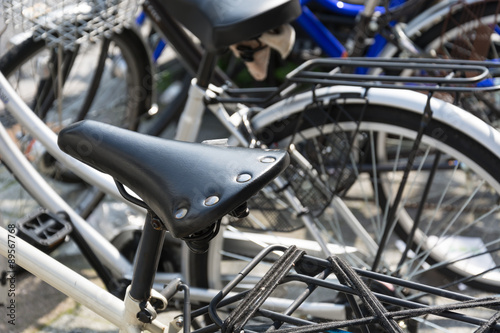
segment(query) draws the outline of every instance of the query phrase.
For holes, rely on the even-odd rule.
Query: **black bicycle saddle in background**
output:
[[[301,14],[301,6],[299,0],[199,0],[162,0],[160,2],[167,12],[195,35],[201,42],[206,50],[213,52],[223,49],[237,42],[257,37],[264,32],[278,27],[283,24],[291,22]]]

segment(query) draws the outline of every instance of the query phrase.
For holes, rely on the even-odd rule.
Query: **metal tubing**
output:
[[[100,172],[78,161],[60,150],[57,144],[57,135],[39,118],[32,111],[17,94],[6,79],[2,73],[0,77],[1,96],[5,97],[3,100],[5,105],[19,123],[23,126],[35,137],[42,142],[50,154],[62,163],[67,166],[80,177],[88,183],[98,187],[108,194],[121,200],[121,195],[119,194],[111,177]]]
[[[347,52],[342,43],[339,42],[333,35],[317,18],[307,7],[303,7],[303,11],[301,15],[295,20],[303,29],[307,31],[314,40],[329,56],[334,57],[347,56]]]
[[[193,79],[188,93],[187,102],[179,120],[176,133],[175,140],[180,141],[195,142],[197,138],[205,108],[203,101],[205,94],[205,89],[197,85],[197,80]]]
[[[186,65],[184,66],[194,78],[201,58],[201,53],[200,48],[193,43],[187,43],[192,40],[186,32],[158,2],[145,0],[143,4],[144,11],[159,29],[180,56],[180,60]]]
[[[144,325],[137,320],[135,316],[131,317],[127,317],[127,313],[124,302],[67,267],[56,260],[40,251],[20,238],[14,236],[5,229],[0,226],[0,255],[6,257],[9,250],[15,250],[15,263],[33,274],[63,293],[110,322],[120,328],[120,332],[142,332],[143,325],[149,332],[160,333],[165,333],[165,325],[156,320],[149,324]]]
[[[191,311],[190,294],[190,290],[189,286],[185,284],[180,284],[179,289],[183,291],[184,299],[183,311],[185,316],[183,320],[184,320],[184,332],[182,333],[190,333],[191,323]]]
[[[212,52],[204,52],[202,60],[200,66],[198,69],[196,77],[197,79],[197,84],[202,88],[207,89],[211,80],[212,74],[216,66],[217,59],[217,55]]]
[[[73,225],[80,233],[84,239],[90,239],[93,241],[88,243],[92,248],[107,265],[115,273],[119,276],[130,274],[132,267],[128,261],[121,255],[119,251],[108,242],[105,238],[82,219],[52,188],[41,176],[25,158],[10,138],[3,125],[0,123],[0,154],[4,163],[14,172],[18,180],[29,192],[37,201],[40,205],[55,213],[63,211],[69,215]]]
[[[114,272],[122,276],[130,273],[132,268],[129,262],[100,234],[83,220],[43,179],[26,160],[11,140],[2,125],[0,130],[2,158],[16,174],[19,180],[37,200],[41,205],[54,212],[65,211],[70,217],[75,228],[77,228],[84,238],[93,240],[90,245]],[[33,112],[16,93],[4,76],[0,72],[0,96],[6,107],[16,119],[21,124],[34,136],[43,143],[48,152],[84,180],[116,198],[123,201],[115,186],[112,178],[80,162],[61,151],[57,144],[57,135],[44,124]]]
[[[134,273],[131,284],[130,295],[133,299],[140,301],[145,301],[149,300],[155,276],[159,261],[166,230],[157,230],[153,228],[152,221],[152,213],[148,212],[143,230],[136,257],[134,268]]]
[[[162,6],[158,1],[153,1],[145,0],[143,6],[143,7],[148,16],[158,28],[161,33],[165,36],[169,43],[175,50],[181,60],[185,65],[185,67],[194,78],[196,72],[199,67],[202,56],[201,48],[192,41],[192,39],[178,23]],[[214,72],[214,84],[221,85],[227,82],[231,80],[220,68],[216,68]]]
[[[334,320],[342,320],[346,318],[345,306],[340,304],[321,302],[307,302],[302,304],[300,308],[294,314],[307,316],[308,315],[314,314],[315,317]],[[218,293],[218,290],[198,288],[190,288],[191,299],[206,303],[210,302]],[[263,308],[270,309],[278,312],[286,310],[292,303],[292,300],[274,297],[269,297],[264,303]],[[177,299],[181,298],[181,294],[177,294],[173,297]],[[226,296],[231,297],[235,295],[235,293],[230,293]]]
[[[122,327],[124,310],[124,303],[117,298],[49,256],[43,253],[24,241],[19,237],[13,237],[5,228],[0,228],[0,255],[7,257],[7,250],[15,250],[15,263],[27,270],[52,286],[93,311],[118,327]],[[11,244],[11,249],[7,244]]]
[[[334,0],[314,0],[319,4],[325,8],[339,14],[354,17],[356,16],[365,9],[365,5],[350,4],[342,1]],[[374,10],[381,13],[385,13],[385,9],[382,5],[374,8]],[[370,1],[367,2],[370,3]]]

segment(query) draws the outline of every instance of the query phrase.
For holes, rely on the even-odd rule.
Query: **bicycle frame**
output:
[[[116,189],[112,179],[72,159],[60,151],[56,143],[56,136],[20,99],[10,86],[6,79],[1,74],[0,79],[0,97],[10,111],[22,125],[28,128],[30,132],[35,133],[51,154],[69,166],[72,171],[89,183],[103,190],[114,197],[122,200]],[[130,277],[132,270],[131,266],[110,243],[94,230],[69,207],[64,205],[64,201],[52,193],[44,202],[44,206],[49,207],[55,211],[64,210],[69,214],[77,229],[86,237],[93,240],[91,244],[94,250],[118,276]],[[197,137],[199,126],[204,113],[205,107],[202,101],[207,93],[209,97],[214,92],[199,87],[194,80],[191,86],[189,100],[179,124],[176,140],[194,141]],[[211,105],[210,109],[222,123],[236,138],[241,145],[249,146],[248,142],[241,134],[235,124],[235,118],[230,116],[224,108],[219,105]],[[10,141],[0,130],[0,139],[2,143],[0,147],[0,154],[7,162],[10,155],[12,163],[19,158],[11,154],[18,149],[4,144]],[[201,290],[192,290],[193,299],[202,300],[210,299],[211,291]],[[321,244],[320,232],[314,229],[314,225],[311,221],[307,222],[307,216],[304,214],[304,221],[306,225]],[[28,177],[23,180],[23,184],[38,184],[39,180],[34,178],[35,171],[26,173]],[[278,106],[273,106],[261,113],[268,115]],[[38,193],[39,200],[45,199],[47,193],[34,191]],[[323,241],[322,248],[328,254],[328,246]],[[349,225],[355,225],[356,220],[351,220]],[[301,206],[295,206],[296,211],[300,211]],[[162,281],[166,275],[161,275],[159,280]],[[27,170],[30,168],[22,169],[13,168],[13,170]],[[164,280],[171,280],[170,276]]]
[[[140,332],[144,329],[153,332],[164,332],[168,329],[166,325],[157,320],[153,320],[150,324],[141,323],[137,318],[137,314],[141,309],[139,301],[129,295],[132,288],[128,287],[125,302],[112,295],[51,257],[45,254],[15,235],[14,229],[8,230],[0,226],[0,255],[7,258],[10,256],[12,263],[22,267],[60,291],[120,328],[124,332]],[[305,304],[302,314],[323,312],[326,318],[340,318],[345,317],[343,306],[334,304],[314,303]],[[271,298],[265,303],[271,308],[285,310],[293,301]],[[197,300],[208,302],[219,292],[210,290]],[[154,289],[150,291],[155,298],[163,299]],[[0,135],[6,134],[5,129],[0,125]],[[137,267],[136,272],[142,273],[142,267]],[[158,243],[161,249],[161,242],[152,242],[153,244]],[[7,272],[7,280],[12,272]],[[134,279],[138,278],[138,274],[134,274]],[[144,281],[139,278],[140,284]]]
[[[90,226],[68,205],[58,196],[25,159],[10,138],[2,124],[0,124],[0,154],[4,163],[13,170],[21,183],[40,204],[54,212],[65,211],[70,217],[75,228],[87,239],[93,240],[89,244],[101,260],[119,277],[132,278],[133,266],[120,254],[118,250],[99,233]],[[36,258],[32,260],[43,264],[32,265],[30,260],[16,262],[21,266],[49,283],[56,281],[54,287],[84,305],[98,303],[100,307],[109,307],[110,311],[96,312],[120,327],[123,322],[123,304],[115,297],[108,293],[103,294],[102,288],[97,287],[50,257],[20,239],[15,239],[22,248],[21,252],[17,252],[19,257]],[[9,111],[22,125],[36,131],[32,132],[46,147],[48,151],[55,157],[65,161],[69,157],[59,149],[56,136],[29,108],[15,92],[3,75],[0,72],[0,93],[1,99]],[[111,178],[73,159],[69,158],[68,167],[90,183],[123,202],[128,202],[119,195]],[[326,318],[341,318],[345,317],[344,307],[340,305],[317,303],[311,303],[304,307],[304,313],[312,312],[321,314]],[[198,288],[190,288],[191,300],[203,302],[208,302],[217,294],[217,290]],[[157,273],[155,282],[153,286],[155,290],[162,290],[165,284],[181,276],[175,273]],[[277,298],[270,298],[267,306],[285,310],[289,305],[291,301]],[[2,225],[0,229],[0,238],[7,240],[0,245],[0,255],[7,257],[8,245],[8,233]],[[82,285],[86,292],[73,291],[75,285]],[[185,277],[187,267],[183,267],[183,274]],[[95,299],[86,295],[99,295]],[[184,252],[188,251],[186,246]]]
[[[159,30],[169,43],[176,51],[191,76],[195,76],[202,57],[200,50],[175,20],[159,6],[152,1],[144,1],[144,12],[137,18],[137,24],[141,25],[146,17],[150,17]],[[303,13],[296,21],[305,31],[323,50],[328,55],[334,57],[347,56],[346,49],[336,38],[314,15],[306,5],[316,3],[326,9],[339,14],[354,17],[364,10],[365,6],[361,5],[351,5],[335,0],[301,0]],[[420,51],[413,45],[410,39],[433,24],[448,13],[451,5],[462,3],[466,5],[482,1],[483,0],[447,0],[439,2],[412,19],[407,26],[398,28],[398,33],[403,40],[402,47],[412,54],[419,55]],[[386,58],[395,56],[399,50],[397,45],[388,42],[383,36],[378,34],[374,38],[373,44],[366,51],[366,57],[379,57]],[[166,119],[171,119],[173,115],[180,115],[181,110],[177,105],[183,102],[176,102],[169,105]],[[223,85],[231,80],[223,75],[217,67],[213,80],[214,84]],[[154,51],[153,60],[157,60],[166,44],[163,40]],[[196,134],[179,134],[179,138],[191,141],[196,139]],[[394,0],[390,4],[392,9],[404,4],[407,0]],[[153,128],[152,135],[158,135],[163,129],[165,124]],[[384,7],[375,7],[375,12],[384,13]],[[366,69],[360,68],[355,71],[360,74],[366,74]],[[495,26],[495,31],[500,34],[500,27]],[[183,99],[186,94],[182,94]]]
[[[346,3],[336,0],[301,0],[302,9],[302,13],[296,21],[299,26],[319,45],[328,56],[333,57],[347,56],[347,51],[340,41],[324,26],[310,10],[307,6],[310,3],[315,3],[332,12],[343,16],[355,18],[358,14],[364,10],[366,6]],[[164,49],[168,44],[162,39],[155,48],[153,52],[153,60],[156,62]],[[144,12],[137,17],[136,22],[140,27],[143,24],[146,17]],[[391,8],[396,7],[408,0],[391,1]],[[375,8],[376,13],[384,13],[386,8],[380,6]],[[377,48],[382,48],[378,44]],[[382,47],[386,45],[384,43]]]
[[[137,323],[136,313],[126,310],[132,306],[126,304],[106,291],[65,266],[49,256],[39,251],[35,248],[18,237],[15,237],[2,227],[0,230],[0,255],[7,257],[9,250],[15,250],[15,262],[19,265],[73,299],[90,309],[115,325],[125,332],[141,332],[141,329]],[[147,329],[153,332],[164,332],[165,326],[157,321],[155,321],[151,324],[147,325]],[[13,248],[9,247],[9,243],[15,246]]]
[[[102,235],[97,232],[92,228],[57,195],[24,158],[19,150],[9,138],[3,126],[1,126],[0,137],[0,153],[4,162],[14,170],[19,171],[18,177],[23,184],[27,186],[29,192],[36,198],[39,203],[55,212],[60,211],[67,211],[75,226],[85,238],[95,239],[91,246],[112,268],[114,272],[125,276],[130,275],[131,265],[116,249],[112,249]],[[14,91],[2,74],[0,80],[1,93],[4,103],[9,111],[20,119],[24,119],[21,123],[33,133],[37,133],[39,140],[45,144],[49,151],[58,153],[64,162],[71,166],[73,170],[88,182],[98,185],[102,190],[116,198],[120,197],[118,192],[114,186],[111,178],[88,167],[70,158],[64,157],[62,153],[58,148],[56,143],[57,137],[29,108]],[[34,187],[37,183],[42,185]],[[18,163],[19,160],[26,163]]]
[[[328,57],[343,57],[347,56],[347,51],[343,44],[336,38],[332,32],[328,30],[309,8],[308,4],[315,4],[328,11],[346,17],[355,18],[365,9],[364,5],[351,4],[335,0],[301,0],[302,9],[302,13],[295,21],[304,31],[323,51]],[[459,2],[462,0],[449,0],[442,1],[431,7],[411,20],[409,24],[421,28],[420,24],[427,22],[432,22],[429,17],[443,15],[443,10],[446,10],[451,5]],[[375,35],[374,42],[368,49],[366,55],[368,57],[380,57],[386,48],[392,46],[385,38],[380,35]],[[169,44],[162,39],[158,43],[153,52],[153,60],[156,62],[165,48]],[[408,0],[394,0],[389,3],[389,8],[393,9],[405,4]],[[136,24],[142,26],[147,16],[143,11],[136,19]],[[378,14],[384,14],[386,8],[378,5],[373,11]],[[409,29],[405,29],[406,34],[410,36],[414,35],[416,31]],[[466,0],[467,4],[476,2],[481,0]],[[495,29],[500,33],[500,27]]]
[[[101,288],[97,294],[97,289],[82,278],[56,262],[52,259],[27,245],[19,239],[18,245],[20,249],[17,253],[21,259],[18,263],[42,278],[79,302],[93,309],[110,321],[126,331],[135,332],[140,331],[142,324],[138,324],[131,312],[137,313],[136,302],[129,305],[118,300],[107,293],[102,293]],[[36,123],[43,131],[47,131],[45,137],[38,132],[33,132],[39,136],[41,141],[48,146],[50,152],[57,158],[66,156],[58,148],[55,142],[55,136],[29,109],[18,97],[3,76],[0,76],[0,95],[3,101],[20,122],[30,128],[37,128],[31,123]],[[262,111],[260,115],[252,120],[255,128],[259,128],[258,121],[266,123],[270,117],[279,117],[284,115],[283,111],[290,115],[303,109],[306,104],[310,102],[310,95],[305,94],[284,100]],[[489,128],[485,123],[481,128],[471,115],[444,107],[432,107],[435,111],[434,117],[441,119],[457,119],[453,122],[458,126],[464,123],[474,123],[478,131],[475,135],[479,140],[486,140],[490,137]],[[208,90],[197,85],[197,81],[193,80],[191,89],[190,98],[186,112],[199,117],[196,121],[201,121],[205,107],[201,102],[206,95],[210,98],[216,89],[212,86]],[[239,133],[237,127],[238,114],[231,118],[222,105],[214,104],[209,107],[232,132]],[[397,94],[390,90],[377,96],[387,102],[396,105],[408,105],[408,95],[403,93]],[[10,145],[4,129],[0,125],[0,142],[5,143],[0,146],[0,154],[5,157],[18,149]],[[193,299],[204,301],[210,300],[214,296],[216,291],[200,289],[192,291]],[[5,240],[0,247],[0,251],[3,256],[8,255],[8,248],[9,234],[3,227],[0,231],[1,240]],[[333,304],[327,306],[329,310],[322,312],[329,316],[342,317],[342,306]],[[187,125],[187,121],[180,119],[184,129],[178,132],[183,135],[193,135],[194,129]],[[322,305],[313,305],[303,310],[316,313],[325,307]],[[421,102],[427,98],[423,95],[415,94],[420,97],[409,103],[414,104],[420,103],[423,110],[426,104]],[[277,308],[286,308],[286,300],[278,300],[270,306]],[[147,328],[153,331],[163,329],[162,324],[153,322],[152,326]],[[322,94],[326,97],[336,95],[336,87],[329,92]],[[247,141],[241,136],[236,136],[240,143],[248,145]],[[82,168],[79,172],[83,174],[94,172],[99,175],[97,171],[89,171]],[[97,300],[86,295],[99,295]],[[87,175],[94,184],[100,183]],[[336,209],[343,208],[335,201]],[[76,228],[86,228],[75,223]],[[88,235],[94,240],[94,236],[90,231]],[[100,177],[103,182],[110,178]],[[103,245],[104,256],[107,245]],[[114,267],[115,263],[110,262],[110,267]],[[75,285],[83,287],[75,290]],[[131,270],[124,273],[131,275]],[[293,207],[299,211],[301,207]],[[320,233],[312,229],[314,234]],[[72,210],[66,207],[68,213]],[[350,91],[357,90],[349,87]],[[103,239],[102,244],[108,243]],[[108,310],[102,312],[103,307]],[[374,88],[370,91],[379,91]],[[32,264],[33,261],[41,264]],[[188,132],[189,127],[193,133]]]
[[[340,15],[353,18],[360,14],[366,7],[363,5],[350,4],[335,0],[301,0],[303,14],[295,21],[306,33],[325,53],[328,57],[342,57],[347,56],[347,50],[342,44],[317,18],[306,5],[314,3],[327,10]],[[434,21],[428,17],[439,17],[445,14],[451,5],[462,2],[466,4],[474,3],[481,0],[448,0],[439,2],[412,19],[408,24],[408,29],[405,29],[405,34],[410,37],[417,33],[415,29],[409,27],[417,27],[422,30],[422,24],[430,24]],[[380,35],[375,35],[373,44],[367,48],[366,57],[383,57],[383,53],[386,47],[396,47]],[[411,0],[397,0],[390,1],[389,8],[394,9]],[[375,7],[374,12],[378,15],[385,13],[385,7]],[[500,27],[495,27],[496,32],[500,34]]]
[[[68,213],[78,231],[87,239],[92,239],[91,246],[95,252],[117,276],[130,278],[132,266],[112,245],[90,226],[75,212],[53,191],[47,193],[50,186],[42,186],[37,189],[32,185],[45,183],[29,163],[22,165],[17,165],[11,168],[26,176],[21,181],[31,194],[45,207],[50,208],[53,212],[64,211]],[[52,155],[67,164],[69,168],[89,183],[99,188],[118,199],[123,200],[117,191],[111,178],[72,159],[59,149],[56,142],[56,136],[29,108],[17,95],[3,75],[0,75],[0,94],[9,111],[17,118],[20,123],[34,133]],[[202,101],[206,92],[198,87],[194,80],[190,93],[190,101],[186,106],[183,119],[180,120],[177,140],[194,141],[198,133],[198,129],[189,121],[192,120],[200,125],[205,109]],[[7,163],[15,163],[19,160],[24,160],[23,156],[15,155],[21,152],[13,145],[5,132],[0,138],[4,144],[0,145],[0,153]],[[216,107],[211,109],[223,124],[239,139],[241,145],[248,146],[248,144],[232,122],[225,109]],[[303,220],[323,249],[324,254],[331,254],[326,243],[322,240],[320,232],[308,216],[304,215]],[[192,289],[193,300],[208,300],[213,293],[204,289]],[[164,281],[170,281],[179,275],[162,273],[157,276],[158,283],[154,288],[161,289]],[[299,203],[293,200],[293,194],[288,194],[297,212],[302,209]],[[185,266],[183,274],[186,276]]]
[[[330,57],[344,57],[348,55],[347,51],[343,44],[320,22],[307,6],[310,3],[315,3],[327,10],[340,15],[354,18],[360,14],[365,9],[364,5],[349,4],[336,0],[301,0],[302,8],[302,13],[295,21],[317,45]],[[386,11],[384,7],[375,7],[374,12],[382,14]],[[406,0],[395,2],[391,1],[391,8],[399,6],[402,3],[406,2]],[[382,40],[376,41],[384,43]]]
[[[404,30],[406,35],[411,38],[432,25],[436,20],[448,14],[451,6],[458,3],[471,4],[482,1],[480,0],[448,0],[446,1],[441,1],[424,11],[408,23]],[[398,52],[396,45],[388,44],[374,56],[386,58],[387,57],[392,57]],[[497,34],[500,34],[500,26],[495,25],[494,29]]]

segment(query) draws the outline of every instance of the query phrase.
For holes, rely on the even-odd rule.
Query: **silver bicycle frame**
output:
[[[33,274],[81,304],[85,306],[115,325],[120,328],[121,332],[140,332],[145,329],[152,332],[165,332],[166,326],[156,320],[149,324],[143,324],[138,321],[136,315],[138,311],[134,311],[134,302],[130,300],[130,296],[127,294],[125,303],[119,299],[65,266],[49,256],[43,253],[21,239],[11,234],[5,229],[0,227],[0,255],[7,257],[10,249],[15,257],[15,263],[29,271]],[[7,272],[7,279],[12,273]]]
[[[46,254],[43,253],[21,239],[0,226],[0,256],[8,257],[9,251],[15,255],[15,263],[22,267],[49,284],[110,322],[120,328],[120,332],[140,332],[147,330],[154,333],[159,332],[167,332],[168,326],[154,319],[151,324],[145,324],[138,321],[137,314],[140,309],[138,302],[133,300],[127,291],[124,302],[122,301]],[[334,319],[345,318],[344,306],[333,304],[312,302],[304,304],[296,313],[306,315],[313,313],[324,318]],[[270,297],[265,303],[266,308],[282,311],[286,310],[293,301]],[[204,293],[200,301],[209,302],[219,291],[210,291]],[[6,278],[9,279],[9,271]],[[196,287],[192,292],[196,292]]]
[[[0,154],[6,164],[13,168],[21,183],[28,188],[31,194],[44,206],[55,212],[64,211],[68,213],[74,225],[86,239],[92,240],[89,244],[96,253],[117,275],[130,278],[132,273],[132,266],[104,237],[90,226],[61,198],[52,189],[24,157],[9,137],[4,127],[0,123]],[[85,296],[91,294],[90,289],[94,289],[88,285],[85,279],[28,244],[17,238],[23,249],[18,255],[27,259],[18,262],[19,265],[28,270],[72,298],[100,314],[113,323],[119,322],[123,323],[123,305],[114,300],[106,301],[97,301],[92,297]],[[57,137],[29,108],[19,97],[2,74],[0,72],[0,98],[14,117],[43,143],[54,157],[59,158],[68,163],[69,168],[94,186],[105,189],[107,193],[120,200],[125,200],[117,192],[114,184],[110,186],[111,178],[73,159],[61,151],[57,145]],[[304,314],[313,313],[325,318],[336,319],[345,317],[344,307],[340,305],[320,303],[307,303],[301,310]],[[191,299],[198,301],[209,302],[219,291],[199,288],[191,288]],[[291,301],[277,298],[270,298],[265,304],[271,308],[285,310],[290,305]],[[162,289],[165,282],[169,281],[178,276],[178,274],[159,273],[154,288],[158,290]],[[235,131],[235,126],[230,122],[225,110],[216,109],[219,118],[227,119],[225,125]],[[204,112],[204,105],[194,103],[192,113],[201,118]],[[88,292],[73,291],[75,283],[90,288]],[[7,231],[0,227],[0,237],[8,237]],[[101,312],[101,307],[110,305],[110,313]],[[0,255],[7,256],[7,248],[0,247]],[[31,265],[32,261],[44,262],[44,265]],[[199,88],[195,86],[192,90],[199,94]],[[93,306],[95,302],[99,303],[97,310]],[[99,292],[95,296],[104,291],[99,287]],[[197,133],[192,134],[195,138]]]
[[[4,127],[0,124],[0,153],[4,162],[13,170],[20,181],[40,204],[54,212],[64,211],[68,213],[74,225],[84,238],[94,240],[88,243],[103,261],[119,276],[130,276],[132,265],[99,233],[89,225],[54,191],[28,162],[9,137]],[[16,93],[4,76],[0,74],[0,95],[6,107],[16,119],[32,133],[36,133],[37,137],[47,148],[50,153],[57,158],[71,166],[72,170],[87,181],[104,190],[115,197],[120,197],[111,178],[83,164],[63,153],[57,146],[57,136],[39,119]]]
[[[3,75],[0,75],[0,97],[6,105],[8,109],[17,120],[40,140],[50,153],[52,155],[85,181],[117,199],[123,201],[123,199],[119,194],[111,177],[103,174],[81,163],[62,152],[57,145],[56,135],[41,121],[17,95]],[[65,205],[63,200],[53,193],[47,197],[44,192],[42,195],[40,189],[35,188],[38,181],[30,181],[36,172],[25,172],[30,178],[22,182],[31,193],[41,193],[36,197],[47,207],[51,207],[54,211],[63,210],[68,213],[83,236],[93,240],[90,244],[95,252],[108,263],[114,272],[123,276],[130,274],[131,269],[130,265],[107,240],[85,223],[69,206]],[[194,80],[191,85],[188,101],[179,123],[176,135],[176,140],[195,141],[197,136],[205,108],[202,99],[209,91],[205,91],[197,86]],[[439,3],[428,10],[426,15],[420,15],[407,26],[414,32],[416,28],[424,26],[443,13],[449,5],[457,2],[457,0],[450,0]],[[217,106],[209,108],[237,140],[242,145],[246,147],[247,143],[235,127],[226,111],[222,108]],[[10,153],[8,147],[3,147],[0,153],[6,160]],[[310,228],[315,238],[321,242],[322,238],[314,228]],[[12,155],[10,159],[15,164],[19,159]],[[327,245],[323,244],[322,249],[326,250]],[[475,2],[478,0],[470,0],[466,3]],[[17,170],[19,166],[15,166],[12,170]],[[311,224],[305,221],[306,225]]]
[[[89,245],[96,254],[117,277],[130,278],[132,273],[132,265],[114,246],[82,218],[53,190],[33,167],[24,157],[7,134],[4,127],[0,123],[0,154],[3,160],[15,174],[18,179],[39,204],[53,212],[64,211],[69,215],[74,226],[82,235],[85,239],[90,240]],[[47,149],[53,156],[67,164],[68,168],[74,172],[86,181],[122,202],[128,203],[118,192],[112,178],[74,159],[60,150],[57,144],[57,136],[39,119],[16,93],[4,76],[0,72],[0,96],[6,107],[13,116],[45,145]],[[158,285],[161,289],[164,283],[176,278],[179,274],[172,274],[162,273],[157,275]]]

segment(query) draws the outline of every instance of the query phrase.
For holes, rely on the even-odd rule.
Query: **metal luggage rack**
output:
[[[477,298],[364,270],[352,268],[338,257],[331,257],[326,260],[309,256],[294,246],[289,248],[279,245],[273,245],[261,251],[236,278],[220,291],[210,304],[189,314],[185,313],[184,320],[209,315],[214,323],[195,332],[253,332],[270,330],[281,333],[296,333],[333,331],[337,329],[363,329],[363,325],[376,325],[388,332],[399,332],[406,319],[432,315],[479,326],[478,331],[486,331],[490,328],[499,329],[500,325],[496,323],[500,313],[497,307],[500,303],[500,297]],[[351,319],[328,321],[322,320],[318,323],[292,315],[308,302],[308,298],[318,288],[322,294],[326,289],[345,294],[353,313],[359,313]],[[279,285],[284,285],[298,281],[302,286],[302,291],[296,299],[291,301],[288,309],[281,313],[265,308],[265,301]],[[277,250],[285,252],[273,265],[253,289],[235,293],[243,279],[261,262],[270,256],[275,254]],[[411,289],[411,297],[404,298],[371,291],[374,286],[381,286],[390,284],[396,288],[404,288],[406,296]],[[491,318],[487,320],[460,313],[459,310],[473,308],[491,312]],[[421,299],[428,295],[435,295],[447,299],[447,303],[435,306],[426,305]],[[230,311],[229,315],[225,312],[229,307]],[[223,312],[225,319],[220,318]]]
[[[10,26],[16,32],[32,32],[35,40],[45,40],[47,44],[53,46],[62,45],[67,49],[72,49],[78,44],[89,40],[93,41],[111,32],[118,32],[132,21],[139,5],[140,0],[2,0],[1,6],[4,23]]]
[[[403,59],[393,58],[389,59],[383,58],[326,58],[324,59],[314,59],[305,62],[287,75],[287,80],[296,83],[314,84],[323,86],[340,85],[359,86],[367,88],[375,87],[380,88],[404,89],[430,91],[453,92],[488,91],[500,90],[500,86],[493,81],[487,81],[499,74],[500,64],[495,62],[446,59]],[[354,73],[357,68],[365,68],[368,74],[360,74]],[[401,75],[404,70],[411,70],[412,76]],[[377,75],[369,74],[377,71]]]
[[[216,97],[210,102],[231,103],[252,103],[262,105],[267,105],[297,92],[302,86],[306,88],[338,85],[355,86],[366,88],[385,88],[432,92],[458,93],[495,91],[500,89],[500,79],[497,83],[494,78],[500,76],[500,63],[485,61],[457,60],[453,59],[436,59],[420,58],[416,59],[380,58],[319,58],[306,61],[287,75],[285,83],[279,87],[263,88],[247,88],[235,89],[230,87],[224,90],[229,97]],[[357,68],[365,68],[368,74],[360,74],[355,72]],[[411,76],[405,75],[404,70],[412,70]]]

